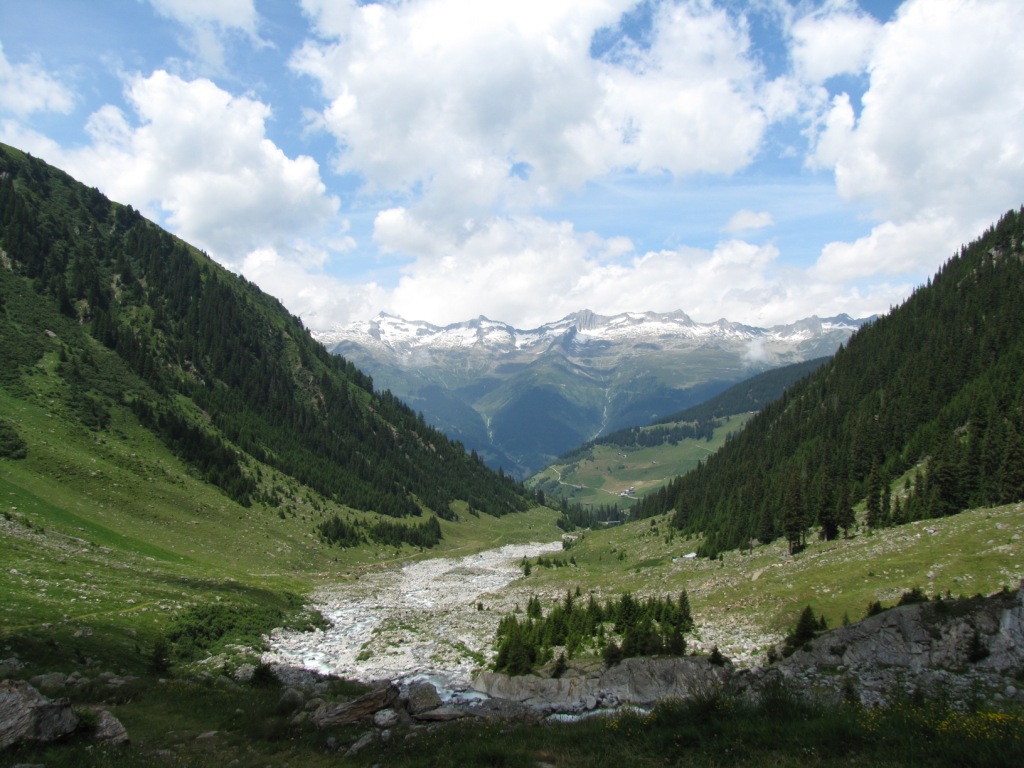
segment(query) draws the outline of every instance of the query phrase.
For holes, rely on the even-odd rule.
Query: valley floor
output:
[[[286,680],[303,669],[363,681],[382,679],[400,680],[419,675],[430,675],[446,686],[467,686],[471,676],[491,654],[495,630],[501,617],[514,610],[520,589],[504,589],[523,574],[519,561],[562,550],[561,541],[544,543],[509,545],[459,558],[437,558],[410,563],[401,568],[366,573],[315,593],[312,604],[333,624],[329,629],[315,632],[276,631],[271,639],[271,650],[262,657]]]

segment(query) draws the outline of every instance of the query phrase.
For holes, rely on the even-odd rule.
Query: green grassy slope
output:
[[[92,657],[135,672],[143,668],[156,639],[201,606],[220,605],[264,623],[265,630],[301,614],[298,597],[343,569],[364,568],[430,553],[373,534],[376,525],[409,526],[438,516],[442,537],[434,552],[467,552],[510,540],[549,540],[557,535],[554,511],[533,510],[520,486],[491,472],[385,392],[374,392],[371,381],[345,361],[327,354],[275,300],[145,220],[34,158],[0,145],[0,574],[0,645],[32,664],[76,665]],[[321,541],[317,527],[335,516],[360,534],[363,544],[345,549]]]
[[[691,438],[644,447],[600,443],[572,453],[569,460],[561,460],[529,479],[526,486],[542,491],[552,500],[565,499],[574,504],[598,506],[618,504],[620,508],[628,508],[639,498],[663,486],[677,476],[693,469],[722,446],[730,435],[740,430],[752,414],[747,413],[716,419],[711,440]],[[652,430],[657,427],[647,427],[638,431]]]

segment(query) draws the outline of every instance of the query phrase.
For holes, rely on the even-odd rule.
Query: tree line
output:
[[[868,526],[881,526],[956,513],[966,508],[999,504],[1024,499],[1024,302],[1019,301],[1024,289],[1024,213],[1012,210],[974,242],[964,247],[901,305],[858,331],[825,365],[764,408],[729,443],[694,470],[641,500],[631,512],[640,517],[672,512],[675,526],[686,533],[703,534],[702,556],[785,537],[795,551],[811,532],[829,540],[855,525],[853,507],[863,501]]]

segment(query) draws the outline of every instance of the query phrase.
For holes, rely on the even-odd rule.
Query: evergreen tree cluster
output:
[[[502,619],[497,630],[495,644],[497,652],[493,668],[511,675],[525,674],[552,659],[556,648],[564,648],[563,653],[569,658],[590,651],[601,655],[609,665],[629,657],[659,655],[682,656],[686,649],[685,633],[692,631],[694,625],[689,599],[685,589],[676,597],[639,599],[626,592],[618,601],[611,600],[601,603],[591,594],[584,603],[577,588],[575,594],[571,591],[545,614],[539,598],[531,596],[524,619],[512,613]]]
[[[556,521],[556,525],[564,531],[571,532],[580,529],[590,529],[597,528],[601,523],[616,522],[622,522],[625,518],[625,514],[616,504],[610,505],[584,506],[578,503],[571,503],[563,497],[560,503],[560,516]]]
[[[366,525],[356,522],[343,520],[336,514],[314,527],[316,532],[326,543],[346,548],[355,547],[367,541],[397,547],[406,544],[423,549],[435,546],[442,540],[443,536],[438,518],[433,515],[420,523],[408,524],[380,520],[372,524]]]
[[[393,517],[417,516],[426,508],[445,518],[455,517],[450,505],[457,499],[468,500],[474,510],[497,516],[531,506],[524,488],[510,478],[498,477],[388,392],[375,392],[372,380],[343,358],[330,355],[276,300],[124,206],[118,205],[37,159],[0,144],[0,246],[7,264],[0,314],[13,317],[8,295],[32,293],[37,300],[29,312],[40,316],[53,312],[88,332],[122,361],[118,387],[109,387],[85,357],[103,358],[96,350],[76,350],[61,372],[76,391],[69,404],[86,427],[104,429],[110,406],[133,404],[138,417],[198,472],[238,501],[249,503],[259,478],[254,460],[274,468],[340,504]],[[5,324],[0,349],[12,364],[0,382],[15,387],[21,374],[36,364],[45,349],[40,337],[20,334],[14,321]]]
[[[639,502],[631,512],[639,518],[674,511],[674,524],[684,532],[705,535],[702,556],[785,536],[794,552],[812,527],[827,539],[854,526],[853,505],[864,500],[868,525],[878,526],[950,514],[966,509],[1024,499],[1024,303],[1019,299],[1024,291],[1024,213],[1012,210],[970,246],[965,246],[901,306],[859,330],[829,362],[764,408],[747,426],[707,462]],[[897,478],[916,471],[916,480],[900,488],[892,487]]]

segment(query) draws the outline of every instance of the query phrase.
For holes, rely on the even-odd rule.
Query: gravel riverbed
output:
[[[438,558],[411,563],[403,567],[361,575],[358,579],[322,589],[313,595],[312,603],[333,625],[325,631],[303,632],[276,630],[270,638],[270,649],[263,657],[287,678],[290,672],[306,670],[358,680],[429,678],[447,689],[467,686],[473,673],[492,657],[494,632],[500,619],[520,602],[524,607],[526,598],[514,585],[523,576],[519,561],[562,550],[561,541],[506,546],[460,558]]]

